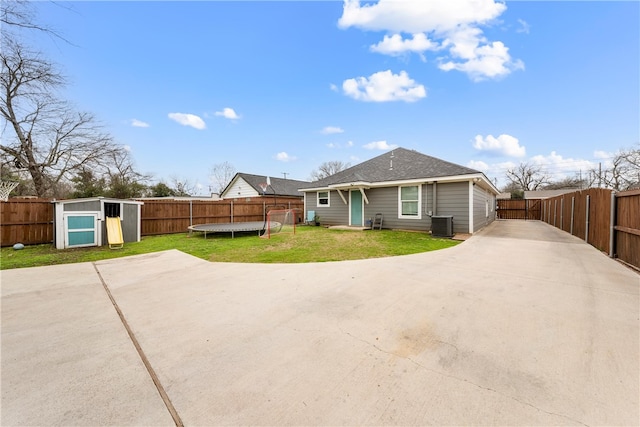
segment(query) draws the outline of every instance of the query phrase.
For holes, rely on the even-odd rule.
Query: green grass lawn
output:
[[[6,269],[94,261],[166,250],[176,249],[208,261],[221,262],[265,263],[295,263],[318,262],[363,259],[411,254],[447,248],[460,243],[449,239],[432,238],[428,233],[384,230],[380,231],[356,231],[334,230],[321,227],[299,226],[294,234],[278,234],[269,239],[258,238],[257,233],[239,234],[233,239],[227,234],[209,234],[205,240],[201,233],[190,234],[185,233],[144,237],[140,242],[126,243],[122,249],[109,249],[108,246],[99,247],[58,250],[52,245],[33,245],[17,251],[10,247],[2,248],[0,252],[0,269]]]

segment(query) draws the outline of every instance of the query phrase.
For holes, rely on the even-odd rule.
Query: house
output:
[[[221,199],[232,199],[243,198],[248,199],[266,196],[270,197],[302,199],[302,195],[298,189],[309,184],[307,181],[277,178],[271,178],[266,176],[243,173],[237,173],[220,194]],[[264,190],[261,185],[265,186]]]
[[[399,148],[299,188],[304,193],[305,219],[310,211],[315,212],[323,225],[340,225],[363,226],[378,213],[383,214],[383,228],[429,231],[432,227],[432,218],[453,217],[453,233],[474,233],[495,220],[496,197],[500,192],[482,172],[429,156],[413,150]]]

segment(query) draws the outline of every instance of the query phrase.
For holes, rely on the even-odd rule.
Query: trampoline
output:
[[[266,225],[264,221],[256,221],[252,222],[222,223],[198,224],[187,227],[191,231],[204,232],[204,237],[206,239],[207,233],[231,233],[233,239],[235,232],[246,232],[257,231],[259,236],[264,229],[265,231]],[[275,222],[270,225],[271,230],[276,229],[282,226],[280,223]]]

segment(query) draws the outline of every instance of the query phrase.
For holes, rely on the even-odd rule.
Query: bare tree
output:
[[[507,169],[506,176],[507,180],[514,185],[524,191],[533,191],[541,189],[545,185],[550,183],[550,176],[542,171],[541,166],[525,162],[513,168]]]
[[[197,185],[192,183],[186,179],[182,179],[176,176],[172,176],[170,179],[170,187],[174,193],[173,196],[190,196],[196,194],[198,190]]]
[[[323,163],[315,170],[311,172],[310,179],[312,181],[316,181],[327,177],[346,169],[350,167],[350,163],[345,163],[341,161],[329,161]]]
[[[224,189],[235,175],[236,171],[233,165],[226,161],[214,165],[211,170],[210,181],[212,186],[211,188],[214,193],[221,194]]]
[[[640,143],[638,148],[623,149],[614,156],[610,165],[596,169],[592,169],[590,173],[594,178],[594,183],[601,187],[608,188],[618,191],[622,191],[635,186],[640,185]]]
[[[121,198],[133,198],[143,196],[147,190],[146,183],[150,180],[150,175],[145,175],[136,171],[132,160],[127,149],[113,150],[108,156],[109,167],[104,175],[108,176],[109,189],[107,193],[110,197]]]
[[[86,168],[106,168],[109,161],[122,156],[122,147],[114,143],[110,135],[104,132],[91,113],[75,111],[67,102],[55,98],[54,92],[65,84],[65,80],[52,63],[44,59],[38,54],[11,40],[4,40],[4,45],[0,53],[1,68],[0,81],[2,96],[0,100],[0,114],[5,121],[4,137],[0,144],[0,155],[3,163],[12,163],[18,171],[24,172],[31,178],[36,195],[41,197],[56,196],[56,186]],[[6,129],[12,129],[11,135]]]

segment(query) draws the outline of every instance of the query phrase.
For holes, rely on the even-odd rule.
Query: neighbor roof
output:
[[[398,148],[391,151],[327,177],[300,188],[319,188],[339,184],[355,182],[366,182],[373,183],[419,179],[425,179],[473,174],[478,174],[482,172],[420,153],[416,151],[402,148]]]
[[[271,184],[269,188],[266,189],[266,195],[291,196],[302,197],[302,194],[297,189],[310,184],[306,181],[270,177],[269,179]],[[240,178],[247,182],[250,186],[260,194],[262,194],[262,189],[259,184],[267,182],[267,176],[242,173],[237,173],[220,195],[224,195],[228,188]]]

